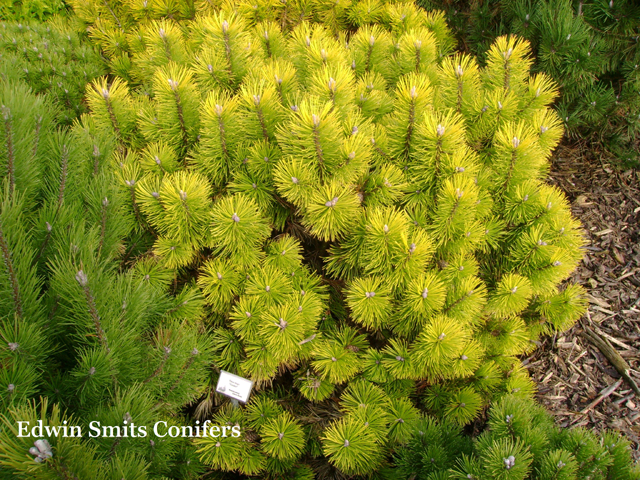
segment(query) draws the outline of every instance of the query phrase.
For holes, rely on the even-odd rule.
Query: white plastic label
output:
[[[217,384],[216,391],[231,398],[247,404],[253,385],[253,381],[236,375],[223,370],[221,370],[219,379]]]

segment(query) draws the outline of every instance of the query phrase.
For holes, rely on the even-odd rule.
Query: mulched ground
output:
[[[640,462],[640,398],[592,342],[583,335],[584,329],[588,328],[607,340],[629,364],[631,378],[640,386],[640,170],[620,171],[583,145],[559,148],[553,157],[550,181],[566,192],[575,216],[581,220],[588,241],[583,262],[571,279],[585,286],[589,294],[589,309],[583,318],[569,331],[544,340],[542,346],[525,362],[538,386],[538,400],[548,408],[561,426],[582,426],[593,430],[615,429],[624,433],[633,443],[633,456]]]

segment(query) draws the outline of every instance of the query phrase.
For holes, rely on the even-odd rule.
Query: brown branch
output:
[[[8,271],[9,279],[11,283],[13,294],[14,303],[17,315],[21,318],[23,317],[22,301],[21,300],[18,281],[11,257],[11,253],[3,232],[1,223],[0,225],[0,247],[5,265]]]
[[[83,290],[87,304],[89,308],[89,312],[93,320],[97,335],[100,342],[106,348],[108,352],[110,351],[105,333],[102,327],[100,318],[95,301],[95,299],[88,285],[88,278],[86,274],[83,270],[79,270],[75,277]]]
[[[164,349],[164,353],[163,358],[160,364],[157,369],[153,372],[153,374],[146,379],[145,379],[143,383],[145,384],[149,383],[152,379],[158,376],[162,370],[165,364],[171,353],[171,348],[165,345]]]
[[[57,209],[59,210],[62,204],[64,197],[64,193],[66,188],[66,184],[68,173],[68,168],[69,152],[67,146],[63,144],[62,149],[62,156],[59,192],[58,196]]]
[[[13,141],[13,136],[11,120],[12,120],[10,109],[3,105],[2,108],[2,113],[5,125],[6,146],[8,159],[8,167],[7,165],[9,182],[9,195],[10,197],[14,194],[16,180],[15,177],[15,155]]]

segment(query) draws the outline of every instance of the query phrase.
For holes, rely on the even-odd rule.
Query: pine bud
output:
[[[50,223],[49,222],[45,222],[47,232],[51,232],[52,231],[52,227]]]
[[[388,225],[385,224],[383,227],[383,230],[386,235],[389,231],[389,229]]]
[[[352,128],[351,135],[356,135],[358,132],[359,131],[357,126],[353,126]]]
[[[318,115],[314,114],[312,114],[312,121],[315,128],[319,127],[320,121],[320,119]]]
[[[415,243],[411,243],[410,245],[409,254],[413,254],[416,248],[416,244]]]
[[[349,447],[350,445],[350,444],[349,440],[345,439],[344,443],[344,447]]]
[[[442,137],[445,133],[445,127],[439,124],[438,125],[436,129],[437,135],[438,137]]]
[[[337,89],[337,84],[336,80],[332,77],[330,77],[328,84],[328,86],[329,90],[335,93],[336,89]]]
[[[422,45],[422,41],[418,39],[414,43],[415,48],[418,50],[420,50]]]
[[[428,297],[428,293],[429,293],[427,288],[425,288],[422,293],[421,295],[423,299],[426,299]]]
[[[410,91],[410,98],[412,99],[416,99],[417,97],[417,95],[416,86],[413,86]]]
[[[466,355],[462,354],[460,358],[460,359],[464,361],[468,360],[468,357]]]
[[[528,22],[530,19],[530,15],[528,14],[526,14],[525,18],[526,19],[524,20]]]
[[[261,97],[258,95],[253,95],[253,100],[255,105],[258,106],[260,105]]]
[[[456,76],[461,77],[462,77],[464,72],[460,64],[456,68],[455,72]]]
[[[178,82],[172,79],[168,79],[168,82],[170,87],[174,92],[177,90],[178,86]]]
[[[47,457],[51,457],[52,455],[52,451],[51,446],[47,440],[43,439],[39,439],[34,442],[35,447],[38,449],[41,454]]]
[[[504,458],[503,460],[505,465],[505,468],[508,470],[512,468],[515,464],[515,460],[514,456],[509,456],[508,458]]]
[[[155,163],[159,166],[161,166],[161,161],[159,157],[157,156],[155,156]]]
[[[373,298],[375,296],[375,292],[366,292],[365,294],[366,298]]]
[[[499,110],[502,110],[503,106],[501,102],[499,100],[498,102],[498,106]]]
[[[237,223],[240,222],[240,217],[236,214],[238,213],[234,213],[231,218],[232,218],[233,221]]]
[[[169,346],[165,346],[163,349],[165,353],[166,356],[169,356],[171,354],[172,350]]]
[[[547,127],[543,126],[540,127],[541,133],[542,134],[544,134],[548,129]]]
[[[179,195],[182,201],[185,202],[186,202],[187,198],[187,193],[184,191],[180,190],[179,193]]]
[[[227,20],[224,20],[221,25],[222,31],[225,35],[228,32],[229,24]]]
[[[512,141],[513,147],[514,149],[519,147],[520,143],[520,140],[516,137],[514,137]]]
[[[517,286],[514,286],[511,290],[511,294],[515,294],[517,291]]]
[[[295,184],[299,184],[299,181],[297,177],[291,177],[292,182]]]
[[[75,278],[80,285],[80,286],[85,287],[88,283],[88,278],[86,274],[81,270],[79,270],[76,275]]]
[[[191,354],[192,356],[196,356],[200,353],[198,349],[194,347],[192,351],[191,350]]]
[[[15,389],[15,385],[13,384],[9,384],[7,388],[9,392],[9,393],[13,393],[13,392]]]
[[[322,58],[323,62],[326,62],[327,58],[327,53],[325,49],[321,49],[320,53]]]
[[[442,341],[446,336],[446,334],[445,333],[442,333],[438,336],[438,340]]]
[[[339,199],[338,197],[335,197],[331,200],[326,202],[325,205],[325,206],[330,207],[335,207]]]
[[[508,61],[512,53],[512,49],[510,48],[505,52],[503,52],[503,58]]]
[[[353,60],[351,66],[352,70],[355,70],[356,68],[356,64],[355,60]]]
[[[222,274],[219,272],[216,273],[218,280],[222,280],[223,278]]]
[[[152,192],[151,194],[154,198],[159,199],[159,195],[160,196],[158,192]]]
[[[298,112],[299,108],[297,107],[299,106],[294,105],[290,106],[291,110],[295,112]]]
[[[266,293],[267,292],[270,292],[270,287],[268,284],[265,288]]]

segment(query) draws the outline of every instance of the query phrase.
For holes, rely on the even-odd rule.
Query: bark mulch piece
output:
[[[538,385],[538,399],[554,415],[561,426],[580,426],[597,431],[612,429],[624,433],[632,443],[632,453],[636,461],[640,461],[640,395],[636,394],[630,383],[640,384],[640,170],[619,171],[596,153],[581,145],[560,147],[553,157],[549,181],[566,192],[573,213],[582,223],[587,241],[584,260],[570,280],[582,284],[588,291],[589,308],[583,318],[569,331],[543,340],[540,348],[525,362],[533,379]],[[624,378],[585,334],[585,330],[589,330],[608,342],[628,364],[630,381]]]

